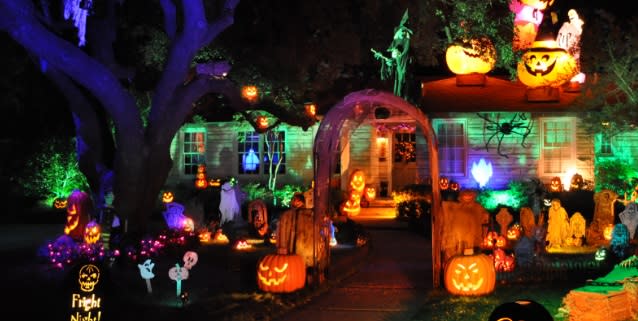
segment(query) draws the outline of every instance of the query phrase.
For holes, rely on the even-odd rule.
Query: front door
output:
[[[404,186],[416,183],[417,178],[416,167],[416,136],[414,132],[395,132],[393,136],[393,152],[392,159],[393,163],[392,170],[392,191],[396,191],[402,189]]]

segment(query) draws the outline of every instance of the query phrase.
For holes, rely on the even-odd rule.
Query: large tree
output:
[[[159,191],[163,185],[172,166],[169,149],[173,137],[191,111],[194,102],[207,93],[214,92],[223,94],[233,107],[241,109],[246,107],[235,83],[225,78],[202,74],[189,78],[193,58],[201,48],[209,44],[222,32],[233,23],[235,9],[240,0],[227,0],[218,3],[199,0],[178,1],[160,0],[157,12],[163,14],[163,28],[169,40],[166,62],[152,90],[148,120],[144,121],[130,82],[136,75],[135,70],[119,65],[114,45],[122,30],[119,18],[128,11],[122,8],[122,1],[112,0],[94,1],[56,0],[28,1],[0,0],[0,30],[6,31],[17,43],[21,45],[65,96],[73,116],[77,141],[77,153],[80,169],[85,174],[97,203],[101,201],[105,190],[113,188],[117,212],[128,221],[129,232],[144,233]],[[81,18],[66,20],[63,14],[64,5],[71,6],[94,4],[91,12],[87,8],[86,43],[82,44],[83,34],[77,34],[73,24],[81,30]],[[156,3],[146,2],[149,7]]]

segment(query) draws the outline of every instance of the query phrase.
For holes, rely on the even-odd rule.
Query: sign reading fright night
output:
[[[100,271],[98,267],[92,264],[86,264],[81,267],[79,271],[78,280],[79,286],[78,290],[71,293],[71,310],[70,321],[101,321],[102,315],[102,299],[98,294],[94,293],[96,286],[99,282],[100,278]]]

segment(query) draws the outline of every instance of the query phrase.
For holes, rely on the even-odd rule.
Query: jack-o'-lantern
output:
[[[194,232],[194,221],[191,219],[193,218],[185,217],[182,222],[183,230],[186,232]]]
[[[439,186],[442,191],[448,190],[449,186],[449,179],[446,177],[441,177],[439,180]]]
[[[97,222],[93,221],[91,221],[85,226],[84,233],[84,242],[88,244],[94,244],[100,239],[101,235],[101,230],[100,226]]]
[[[207,179],[206,176],[206,168],[205,164],[199,164],[198,167],[196,175],[195,183],[195,187],[198,189],[205,189],[208,185]]]
[[[551,192],[561,192],[563,188],[562,181],[561,183],[561,178],[557,176],[556,176],[551,179],[549,188]]]
[[[256,86],[252,85],[250,85],[242,87],[242,97],[249,102],[253,103],[257,100],[258,96],[258,90]]]
[[[351,175],[350,182],[350,186],[351,190],[355,191],[360,194],[362,194],[364,190],[365,184],[365,175],[363,171],[361,170],[355,170]]]
[[[496,238],[495,243],[496,247],[499,248],[503,248],[507,246],[507,240],[505,237],[505,236],[500,235]]]
[[[486,248],[490,249],[494,247],[496,243],[496,238],[498,237],[498,233],[494,231],[488,231],[486,235],[483,240],[482,246],[485,248]]]
[[[228,243],[229,241],[228,237],[224,234],[222,229],[217,229],[213,237],[213,240],[218,243]]]
[[[220,187],[221,185],[221,179],[217,178],[218,179],[211,178],[208,183],[210,187]]]
[[[583,176],[577,173],[572,176],[570,184],[570,191],[577,191],[581,190],[584,184]]]
[[[462,255],[457,255],[450,258],[445,268],[444,277],[444,283],[447,291],[454,295],[471,296],[477,296],[489,294],[495,289],[496,273],[493,261],[490,257],[482,253],[476,254],[470,249],[466,249]]]
[[[207,229],[203,229],[199,231],[198,236],[200,242],[206,243],[210,241],[211,239],[211,232]]]
[[[174,201],[174,194],[170,191],[166,191],[162,193],[162,202],[165,203],[170,203]]]
[[[375,187],[371,186],[367,186],[365,189],[365,198],[369,201],[373,201],[376,197],[376,191]]]
[[[595,261],[605,261],[607,257],[608,251],[609,250],[605,247],[599,247],[596,251],[594,257]]]
[[[522,231],[522,227],[518,224],[513,224],[507,231],[507,233],[506,238],[509,240],[518,240],[521,236]]]
[[[57,209],[63,209],[67,207],[67,200],[63,198],[55,198],[53,202],[53,207]]]
[[[256,121],[257,127],[260,129],[264,129],[268,128],[269,124],[269,121],[267,117],[263,115],[259,115],[258,117],[257,115]]]
[[[277,253],[264,256],[258,263],[257,276],[257,282],[259,289],[266,292],[281,293],[286,293],[293,292],[304,287],[306,279],[306,268],[303,259],[300,255],[292,254],[288,254],[286,249],[279,249]]]
[[[514,269],[515,265],[515,260],[513,255],[508,255],[504,250],[500,249],[495,249],[492,256],[493,258],[495,269],[496,271],[505,272],[510,272]]]
[[[349,198],[349,199],[342,203],[341,210],[342,214],[350,216],[355,216],[359,214],[360,213],[361,205],[361,195],[357,193],[353,192],[351,192]]]
[[[486,74],[494,68],[496,61],[496,50],[490,39],[486,37],[460,41],[448,47],[446,51],[446,62],[448,67],[454,74],[463,75],[475,73],[482,74]]]
[[[253,248],[253,246],[244,239],[241,239],[237,240],[234,246],[234,249],[241,251],[243,251],[248,250]]]
[[[569,81],[574,76],[578,73],[576,61],[565,49],[559,47],[555,40],[549,41],[535,41],[530,49],[525,52],[518,63],[517,70],[518,79],[525,85],[530,88],[547,87],[558,87]]]
[[[100,271],[98,267],[92,264],[88,264],[82,266],[79,271],[79,277],[78,281],[80,285],[80,289],[85,292],[93,292],[95,287],[98,283],[100,278]]]
[[[315,117],[316,115],[316,105],[312,102],[307,102],[304,104],[305,110],[307,115],[311,117]]]
[[[89,220],[89,215],[92,210],[92,201],[88,193],[79,190],[75,190],[67,197],[67,221],[64,228],[64,233],[76,241],[83,241],[85,227]]]
[[[449,188],[451,191],[458,192],[460,189],[460,184],[457,182],[453,182],[455,181],[451,182]]]

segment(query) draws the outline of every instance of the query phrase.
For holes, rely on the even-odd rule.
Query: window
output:
[[[393,150],[394,158],[394,162],[416,162],[416,135],[413,133],[395,133],[394,152]]]
[[[281,131],[270,131],[262,135],[255,132],[242,132],[238,133],[238,151],[239,155],[238,174],[252,174],[256,175],[263,174],[269,174],[272,169],[273,174],[276,169],[278,174],[284,174],[286,169],[285,148],[285,132]]]
[[[466,176],[466,153],[465,120],[455,119],[440,119],[433,122],[436,135],[438,141],[439,159],[440,174],[443,176]]]
[[[611,137],[607,137],[606,135],[602,134],[597,134],[595,137],[595,143],[596,151],[599,156],[612,156],[613,154],[613,138]]]
[[[567,172],[571,168],[575,166],[575,124],[573,119],[567,118],[559,119],[541,119],[541,154],[540,171],[542,175],[560,175]]]
[[[188,129],[184,133],[183,160],[184,174],[189,175],[195,175],[199,164],[206,164],[205,157],[206,148],[205,137],[205,129]]]

